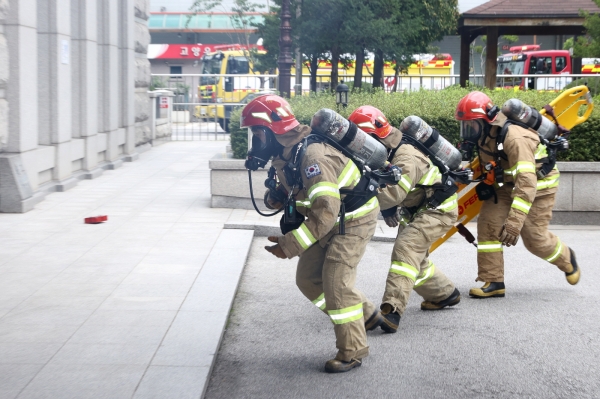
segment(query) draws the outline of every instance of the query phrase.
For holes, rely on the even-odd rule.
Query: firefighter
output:
[[[536,174],[548,160],[546,148],[540,141],[538,133],[511,123],[504,129],[507,118],[485,93],[474,91],[462,98],[456,109],[455,118],[460,121],[460,134],[466,147],[477,146],[481,165],[494,172],[495,184],[486,185],[482,182],[478,187],[478,195],[483,202],[477,222],[478,248],[478,276],[476,280],[484,283],[482,287],[472,288],[468,295],[476,298],[505,297],[503,246],[515,246],[520,236],[529,252],[555,265],[564,273],[569,284],[574,285],[578,283],[581,274],[573,251],[548,229],[559,181],[559,172],[555,166],[544,178],[538,178]]]
[[[460,302],[460,292],[455,286],[429,258],[429,248],[431,244],[446,233],[458,219],[457,195],[454,193],[436,208],[428,207],[428,199],[433,195],[434,189],[427,187],[441,182],[441,174],[438,167],[434,166],[427,155],[408,143],[401,143],[403,132],[391,126],[383,113],[373,106],[361,106],[350,115],[349,120],[384,144],[390,153],[389,161],[402,169],[401,180],[398,185],[382,189],[378,196],[385,222],[390,227],[399,227],[399,231],[394,245],[385,290],[380,308],[385,322],[380,326],[385,332],[393,333],[397,331],[400,319],[406,308],[409,296],[413,289],[426,300],[421,303],[422,310],[439,310],[449,306],[454,306]],[[403,213],[408,214],[409,222],[406,226],[401,224],[397,209],[403,206]]]
[[[311,128],[298,122],[286,100],[276,95],[265,95],[252,100],[242,111],[241,126],[250,128],[252,135],[252,146],[246,168],[253,169],[248,163],[257,158],[267,160],[272,157],[272,165],[276,170],[281,190],[287,195],[293,189],[298,211],[307,218],[294,229],[281,236],[267,238],[275,244],[264,248],[278,258],[287,259],[299,256],[296,275],[296,283],[301,292],[318,308],[329,316],[333,323],[336,337],[337,355],[325,363],[325,371],[331,373],[346,372],[361,365],[362,359],[368,355],[366,331],[376,329],[384,320],[376,307],[355,286],[357,266],[365,251],[367,244],[375,232],[379,208],[376,196],[358,209],[345,215],[345,235],[339,234],[338,217],[341,206],[340,188],[352,188],[360,178],[360,172],[354,162],[326,143],[313,143],[306,147],[300,163],[298,180],[288,181],[290,173],[286,174],[283,170],[303,152],[299,143],[311,133]],[[272,208],[279,208],[283,205],[278,197],[271,198],[270,192],[264,201]]]

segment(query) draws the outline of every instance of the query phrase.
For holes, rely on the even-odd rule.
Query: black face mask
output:
[[[462,155],[462,160],[465,161],[471,161],[473,158],[474,149],[476,148],[477,144],[473,143],[469,141],[464,141],[460,143],[459,142],[458,148],[460,152]]]
[[[276,140],[273,132],[268,128],[261,126],[254,126],[248,129],[252,131],[252,146],[248,153],[247,159],[244,166],[249,170],[256,171],[259,167],[264,168],[268,161],[274,156],[282,152],[283,146]]]

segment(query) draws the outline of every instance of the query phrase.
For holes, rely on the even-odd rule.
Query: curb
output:
[[[196,282],[192,288],[200,291],[201,293],[197,300],[199,304],[210,304],[210,311],[228,315],[222,321],[208,331],[212,339],[204,340],[212,343],[211,347],[205,348],[210,354],[210,364],[203,385],[200,398],[204,397],[229,318],[230,313],[239,285],[240,281],[252,243],[255,232],[249,229],[237,229],[236,231],[230,230],[223,230],[220,234],[203,267]],[[216,280],[223,284],[218,284],[218,290],[214,289]],[[186,307],[185,302],[182,306],[183,311]],[[229,258],[224,262],[224,257]]]
[[[181,380],[184,386],[177,397],[192,397],[202,399],[206,392],[225,331],[230,317],[230,313],[253,240],[254,232],[250,230],[221,230],[217,239],[172,323],[162,341],[148,369],[153,368],[194,369],[194,383],[190,384],[188,380]],[[172,395],[161,396],[157,393],[137,392],[136,398],[159,397],[176,397]],[[145,384],[152,385],[151,379],[156,378],[156,374],[146,373],[139,385]]]

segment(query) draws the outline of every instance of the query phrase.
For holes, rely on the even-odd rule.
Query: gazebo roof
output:
[[[579,12],[582,10],[592,13],[596,13],[600,12],[600,8],[591,0],[572,0],[568,1],[560,0],[531,0],[527,1],[519,0],[491,0],[463,13],[462,16],[466,18],[580,18]]]
[[[593,13],[600,13],[600,8],[591,0],[498,0],[491,0],[461,14],[458,28],[460,33],[468,33],[475,36],[483,33],[487,27],[498,27],[500,35],[512,34],[519,35],[559,35],[563,34],[580,35],[584,33],[583,23],[585,19],[579,14],[581,9]]]

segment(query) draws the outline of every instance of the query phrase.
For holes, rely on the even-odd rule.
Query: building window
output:
[[[170,74],[173,75],[177,75],[177,74],[181,75],[182,73],[182,66],[170,66]]]

